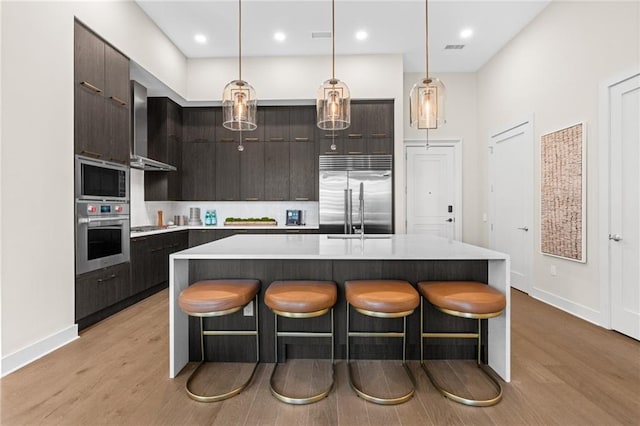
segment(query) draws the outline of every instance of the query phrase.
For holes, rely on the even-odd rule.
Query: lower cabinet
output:
[[[131,295],[130,274],[130,264],[129,262],[86,273],[76,277],[75,296],[75,319],[78,321],[111,306],[125,299]]]
[[[196,229],[188,231],[188,246],[192,247],[207,243],[219,239],[217,236],[218,231],[213,229]]]
[[[134,295],[159,285],[163,284],[168,285],[169,273],[169,254],[188,248],[189,238],[189,233],[186,231],[179,231],[140,237],[131,239],[131,282],[132,294]]]

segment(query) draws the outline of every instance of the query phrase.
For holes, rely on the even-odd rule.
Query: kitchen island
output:
[[[344,281],[352,279],[404,279],[414,284],[423,280],[472,280],[485,282],[502,292],[507,297],[507,307],[502,315],[489,321],[485,334],[488,363],[503,380],[510,381],[510,306],[509,259],[508,255],[451,240],[421,235],[371,235],[363,240],[359,238],[340,238],[336,235],[237,235],[175,253],[170,256],[170,377],[175,377],[190,360],[199,360],[199,341],[194,321],[190,328],[189,317],[181,311],[177,303],[180,292],[190,284],[203,279],[230,278],[251,278],[261,280],[260,305],[256,310],[260,315],[260,353],[262,362],[273,362],[273,315],[264,304],[262,296],[270,282],[281,279],[310,279],[333,280],[338,284],[339,296],[335,309],[336,331],[336,357],[344,358],[346,307],[343,288]],[[232,358],[248,362],[256,349],[240,343],[237,337],[231,337],[220,345],[219,338],[207,340],[207,355],[224,359]],[[473,358],[475,351],[470,342],[437,342],[425,346],[426,358]],[[473,330],[475,323],[463,323],[470,320],[453,321],[426,304],[427,312],[426,328],[443,326],[452,331]],[[419,352],[419,308],[408,319],[408,359],[417,359]],[[397,358],[401,352],[400,345],[378,345],[374,348],[363,346],[361,352],[363,358]],[[218,318],[223,321],[222,327],[249,326],[254,318],[239,312],[231,316]],[[314,346],[311,340],[308,350],[291,347],[288,357],[308,357],[318,353],[320,346]],[[370,317],[362,318],[352,315],[352,327],[377,328]],[[309,325],[310,329],[324,326],[318,320]]]

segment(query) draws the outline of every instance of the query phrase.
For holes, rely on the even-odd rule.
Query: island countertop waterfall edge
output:
[[[506,382],[510,381],[510,262],[508,255],[480,247],[441,238],[409,234],[397,234],[367,239],[331,239],[325,234],[296,234],[292,235],[237,235],[198,246],[170,255],[169,286],[170,378],[174,378],[189,361],[189,347],[188,316],[181,311],[178,305],[178,297],[181,291],[189,285],[189,260],[322,260],[363,261],[370,260],[457,261],[476,260],[487,261],[487,283],[506,295],[507,305],[503,314],[488,321],[488,365]]]

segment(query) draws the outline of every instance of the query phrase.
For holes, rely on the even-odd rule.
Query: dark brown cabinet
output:
[[[182,117],[182,108],[170,99],[166,98],[148,98],[148,155],[156,160],[176,166],[179,171],[163,172],[148,171],[144,173],[145,191],[145,201],[160,201],[169,200],[176,201],[182,199]]]
[[[157,286],[164,286],[168,285],[169,273],[169,254],[188,248],[189,242],[189,234],[186,230],[161,234],[139,237],[131,239],[131,295],[134,295]]]
[[[215,164],[215,185],[216,195],[213,199],[221,201],[236,201],[240,200],[240,154],[237,143],[231,142],[219,142],[215,144],[216,159]]]
[[[187,142],[183,142],[181,176],[182,190],[182,200],[189,201],[207,201],[216,200],[217,190],[217,154],[216,143],[203,141],[199,142],[195,141]]]
[[[192,247],[214,241],[218,238],[217,234],[219,231],[212,229],[193,229],[189,230],[188,237],[188,246]]]
[[[264,188],[265,200],[272,201],[282,201],[289,200],[291,179],[290,176],[290,142],[265,142],[264,147]]]
[[[318,147],[317,151],[319,155],[341,155],[345,154],[345,144],[343,140],[343,131],[331,131],[316,129],[316,138]],[[332,145],[335,145],[335,150],[330,149]]]
[[[125,299],[131,295],[130,270],[130,265],[128,262],[117,265],[90,272],[76,277],[75,294],[75,320],[79,321]]]
[[[293,141],[290,145],[289,193],[289,200],[301,201],[314,200],[318,199],[315,189],[318,178],[317,171],[317,158],[315,154],[315,144],[311,141],[307,142]]]
[[[213,107],[192,107],[183,109],[183,140],[186,142],[215,142],[215,137],[217,124],[215,110]]]
[[[297,142],[310,142],[315,140],[316,122],[316,110],[315,106],[298,106],[294,107],[290,107],[290,123],[289,127],[290,131],[290,140]]]
[[[75,153],[111,161],[128,164],[129,160],[129,59],[82,25],[76,22],[74,33],[74,137]]]
[[[264,133],[265,141],[276,142],[290,141],[290,108],[286,107],[263,107],[264,115]]]
[[[246,201],[254,201],[265,200],[265,143],[261,142],[246,142],[244,145],[244,151],[240,153],[240,199]]]

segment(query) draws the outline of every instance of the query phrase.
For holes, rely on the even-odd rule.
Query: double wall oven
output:
[[[129,169],[125,165],[79,156],[75,157],[75,170],[76,268],[76,274],[81,274],[125,262],[129,261],[130,212],[129,207]]]

